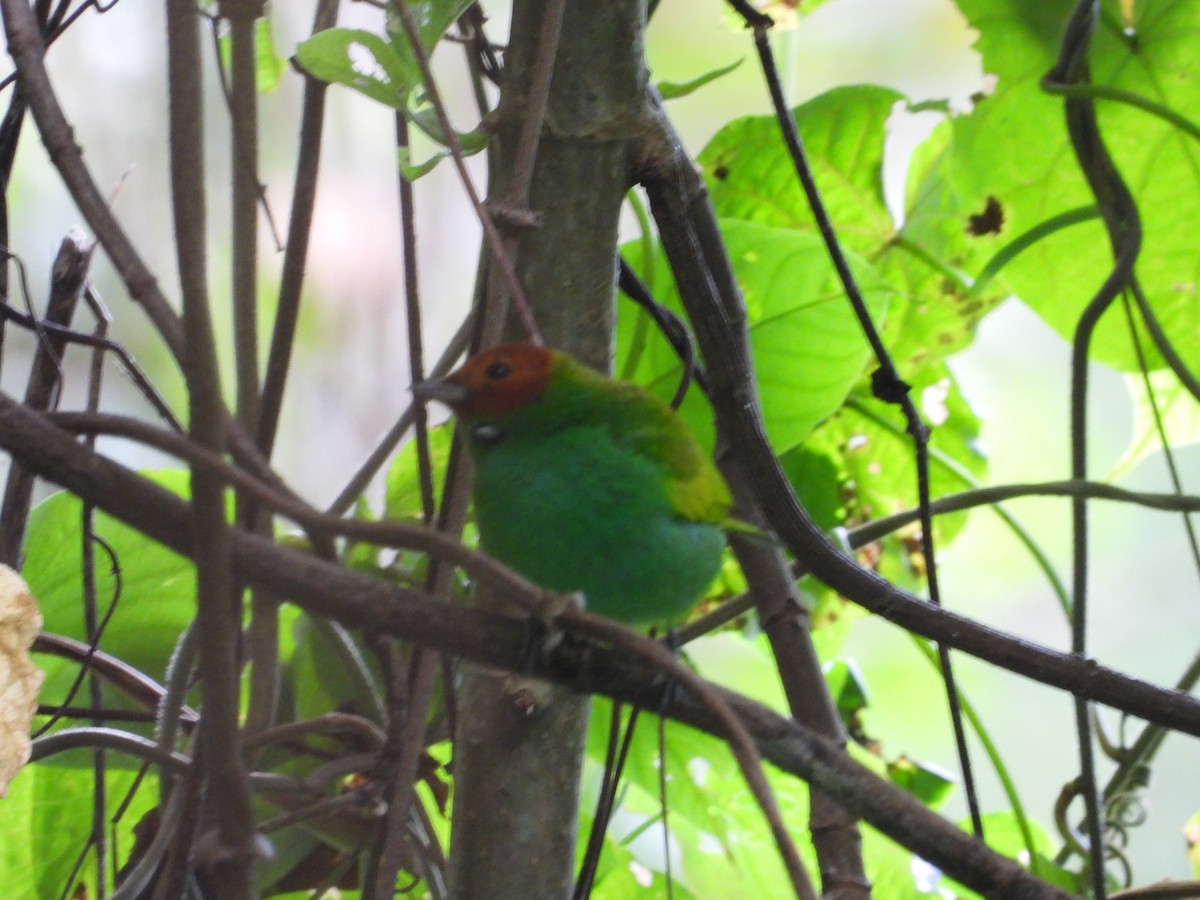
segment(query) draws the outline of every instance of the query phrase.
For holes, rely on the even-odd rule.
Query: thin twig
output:
[[[317,181],[320,164],[327,83],[306,75],[302,105],[295,179],[271,343],[268,353],[260,403],[257,443],[268,460],[272,455],[295,338],[315,206]],[[312,30],[315,34],[335,26],[339,0],[319,0]]]
[[[405,0],[391,0],[422,74],[422,78],[427,97],[437,117],[462,185],[481,224],[494,264],[498,266],[507,284],[524,328],[531,340],[540,342],[540,334],[516,271],[504,248],[504,241],[470,177],[456,132],[451,124],[430,66],[428,54],[422,43],[418,27]]]
[[[364,900],[390,898],[408,846],[407,827],[414,798],[417,771],[424,748],[425,723],[432,698],[438,663],[437,655],[420,646],[413,648],[407,682],[396,671],[388,672],[389,699],[388,740],[390,766],[383,778],[388,803],[364,877]],[[410,371],[414,382],[424,379],[424,356],[419,286],[415,206],[411,181],[399,176],[398,201],[401,222],[405,304]],[[423,525],[432,525],[436,514],[425,405],[415,405],[415,436]],[[408,120],[399,111],[395,117],[396,141],[399,149],[409,146]],[[381,662],[395,657],[385,646],[380,653]],[[437,571],[430,571],[426,584],[431,587]],[[399,670],[397,659],[390,668]]]
[[[900,377],[875,325],[838,239],[807,160],[795,121],[787,105],[768,36],[773,22],[769,17],[752,11],[745,21],[754,33],[754,41],[779,125],[794,169],[804,191],[817,226],[851,306],[879,366],[871,375],[873,396],[901,407],[913,443],[917,476],[918,505],[921,510],[921,538],[924,567],[930,603],[941,605],[931,514],[929,510],[930,493],[929,472],[929,428],[922,421],[910,394],[911,386]],[[938,645],[938,655],[973,832],[983,838],[983,822],[949,648]],[[749,5],[740,1],[732,5],[745,16]]]
[[[231,193],[232,227],[231,233],[232,269],[231,287],[237,418],[248,433],[255,434],[258,428],[259,390],[257,273],[258,250],[257,201],[260,187],[258,177],[257,104],[255,28],[262,4],[256,0],[219,0],[217,15],[228,20],[230,36],[230,79],[229,102],[231,125]]]
[[[154,708],[165,692],[164,688],[148,676],[119,659],[89,644],[65,636],[42,632],[35,639],[31,652],[49,654],[74,661],[95,671],[110,684],[123,692],[131,699],[149,708]],[[192,722],[197,721],[198,715],[189,708],[184,707],[184,716]]]
[[[1096,326],[1117,295],[1128,285],[1141,244],[1142,234],[1137,207],[1106,148],[1096,120],[1093,100],[1089,97],[1068,96],[1064,101],[1068,134],[1079,165],[1094,194],[1110,240],[1115,265],[1078,319],[1072,344],[1071,389],[1071,474],[1076,481],[1087,478],[1087,410],[1089,350]],[[1075,714],[1081,770],[1078,786],[1086,806],[1089,864],[1093,891],[1098,900],[1106,897],[1104,830],[1105,826],[1095,767],[1091,707],[1087,698],[1075,696]],[[1057,63],[1043,81],[1049,84],[1086,83],[1089,79],[1087,58],[1098,7],[1087,0],[1078,0],[1065,27]],[[1086,657],[1088,598],[1088,509],[1083,497],[1072,502],[1073,545],[1072,650],[1080,659]]]

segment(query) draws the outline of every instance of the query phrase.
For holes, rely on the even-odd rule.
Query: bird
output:
[[[607,377],[563,352],[526,341],[483,349],[446,377],[418,382],[411,387],[417,399],[440,401],[454,412],[474,468],[472,497],[481,550],[543,587],[563,593],[583,593],[587,611],[633,625],[672,625],[695,606],[720,572],[726,529],[743,530],[730,519],[731,495],[726,482],[685,422],[672,408],[637,385]]]

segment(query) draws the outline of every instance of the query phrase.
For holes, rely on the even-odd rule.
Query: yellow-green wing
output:
[[[621,382],[614,382],[614,401],[625,414],[609,419],[614,439],[661,464],[668,480],[667,490],[670,501],[678,516],[691,521],[720,523],[727,519],[731,505],[731,497],[724,479],[687,426],[674,410],[637,386]]]

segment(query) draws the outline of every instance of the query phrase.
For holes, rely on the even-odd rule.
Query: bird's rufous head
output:
[[[458,369],[443,379],[428,380],[413,385],[413,394],[424,400],[437,400],[451,407],[457,415],[469,418],[484,415],[500,415],[525,406],[541,394],[552,372],[555,354],[552,350],[526,341],[498,346],[480,352],[470,358]]]

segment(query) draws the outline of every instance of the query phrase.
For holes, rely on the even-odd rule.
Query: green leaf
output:
[[[727,747],[721,740],[668,721],[665,736],[667,755],[664,764],[668,779],[669,827],[675,853],[674,874],[683,888],[696,898],[761,897],[787,896],[788,883],[766,823]],[[634,861],[651,873],[662,873],[662,834],[656,825],[660,814],[657,720],[643,713],[634,736],[620,805],[611,830],[617,840],[624,842]],[[807,788],[801,781],[767,770],[767,775],[786,822],[804,822],[807,815]],[[602,760],[611,708],[607,699],[595,698],[588,744],[590,779],[594,785],[598,760]],[[797,834],[799,848],[811,872],[815,872],[815,857],[809,842]],[[584,808],[590,812],[592,806],[585,793]]]
[[[933,897],[942,900],[945,896],[936,890],[939,872],[916,858],[905,848],[897,844],[871,827],[864,824],[861,828],[864,860],[872,887],[872,896],[894,900],[926,900]],[[928,870],[932,876],[932,883],[923,876]]]
[[[435,152],[427,159],[418,163],[412,162],[412,152],[410,147],[401,147],[398,152],[398,163],[402,177],[412,183],[432,171],[442,160],[450,156],[449,150],[443,148]]]
[[[830,216],[845,246],[867,256],[877,251],[893,238],[895,229],[884,199],[882,174],[886,122],[902,96],[891,90],[869,86],[836,88],[794,108],[793,115],[805,146],[805,151]],[[718,215],[784,228],[815,232],[813,217],[786,150],[778,124],[772,116],[752,116],[734,120],[719,131],[697,157]]]
[[[406,113],[415,126],[441,148],[436,151],[427,159],[419,163],[414,163],[412,147],[401,147],[399,151],[399,164],[402,176],[413,182],[434,169],[440,161],[452,155],[450,148],[451,144],[432,106],[423,101],[409,106]],[[453,131],[454,140],[463,156],[471,156],[485,149],[490,138],[490,133],[481,126],[469,132]]]
[[[296,59],[300,66],[312,75],[325,81],[342,84],[390,107],[404,110],[410,92],[420,81],[420,72],[411,58],[398,53],[394,45],[378,35],[364,30],[337,28],[319,32],[297,46]]]
[[[738,59],[732,63],[718,68],[685,82],[661,81],[656,84],[657,89],[664,100],[676,99],[689,95],[705,85],[731,72],[742,64],[743,59]]]
[[[930,808],[938,808],[953,789],[956,783],[954,776],[939,767],[930,763],[923,763],[906,756],[902,756],[888,763],[888,775],[893,782],[915,796],[924,805]]]
[[[986,70],[997,79],[994,93],[980,99],[973,114],[948,121],[914,168],[910,185],[910,220],[925,221],[938,216],[962,226],[993,197],[1003,215],[999,233],[959,239],[979,246],[957,260],[965,271],[979,272],[981,259],[992,256],[999,246],[1060,215],[1095,203],[1068,143],[1061,98],[1044,93],[1039,81],[1055,62],[1063,25],[1072,6],[1068,0],[1031,4],[1017,0],[962,0],[960,8],[980,34],[978,45]],[[1200,304],[1193,221],[1200,190],[1200,145],[1175,123],[1125,103],[1102,98],[1095,100],[1100,128],[1119,171],[1136,195],[1145,235],[1136,273],[1174,348],[1192,369],[1200,368]],[[1094,83],[1102,88],[1133,92],[1194,123],[1200,118],[1200,82],[1192,74],[1192,36],[1200,26],[1200,8],[1187,2],[1138,4],[1134,29],[1128,34],[1103,24],[1096,30],[1088,63]],[[1004,283],[1069,340],[1080,314],[1113,266],[1108,238],[1099,220],[1056,230],[1012,259],[1000,274]],[[1092,344],[1092,357],[1130,371],[1137,366],[1122,312],[1115,308],[1102,319]],[[1116,3],[1108,2],[1104,9],[1116,21]],[[1156,351],[1151,354],[1152,368],[1163,365]]]
[[[981,225],[974,231],[969,226],[972,215],[987,220],[989,194],[978,196],[945,173],[932,171],[933,161],[946,151],[948,125],[942,124],[915,153],[909,171],[909,194],[904,222],[891,251],[884,255],[880,268],[900,286],[908,302],[891,317],[883,338],[903,378],[913,378],[921,367],[940,360],[970,344],[976,323],[1011,292],[1001,273],[991,273],[985,284],[976,290],[973,275],[983,270],[1009,242],[1009,234],[996,235]]]
[[[107,515],[96,514],[96,531],[114,550],[120,571],[120,593],[116,610],[102,640],[101,648],[156,678],[160,679],[179,634],[190,624],[195,613],[195,574],[191,562]],[[30,515],[23,575],[42,609],[45,630],[84,640],[81,534],[82,505],[77,497],[60,491],[39,504]],[[96,584],[101,615],[108,609],[118,585],[105,553],[96,548]],[[180,470],[166,470],[146,475],[179,495],[187,495],[188,473]]]
[[[381,103],[405,112],[416,125],[443,146],[448,141],[428,104],[422,97],[414,110],[409,108],[409,101],[423,84],[422,71],[397,14],[390,11],[386,37],[358,29],[335,28],[322,31],[298,45],[295,59],[300,66],[319,79],[345,85]],[[434,0],[407,4],[416,21],[424,50],[430,54],[449,27],[457,20],[470,4],[469,0]],[[487,135],[480,128],[472,132],[458,134],[459,142],[466,154],[478,152],[486,143]],[[405,177],[414,178],[436,165],[435,161],[414,167],[406,159],[401,162],[408,165]]]
[[[883,172],[888,120],[904,97],[894,91],[871,85],[836,88],[795,108],[793,113],[815,181],[842,246],[871,259],[875,274],[895,289],[882,335],[896,365],[905,379],[914,378],[921,367],[939,360],[970,342],[976,322],[1007,294],[1002,282],[969,295],[970,280],[963,268],[973,239],[965,233],[966,214],[958,217],[963,201],[953,184],[931,181],[912,202],[903,229],[898,233],[883,193]],[[773,116],[757,116],[736,119],[720,131],[698,157],[719,215],[816,234],[816,224]],[[995,250],[980,247],[979,268]]]
[[[767,433],[779,453],[798,445],[818,423],[839,409],[852,386],[859,380],[869,357],[868,349],[819,238],[791,230],[736,220],[722,220],[721,228],[745,302]],[[656,334],[649,336],[634,371],[635,380],[666,400],[674,394],[682,369],[667,342]],[[865,261],[850,257],[872,315],[881,321],[893,294]],[[690,391],[680,411],[698,435],[711,444],[711,412],[698,391]],[[637,328],[637,313],[618,317],[618,369],[623,370]],[[681,304],[674,285],[657,287],[656,301],[680,313]],[[658,262],[657,271],[668,271],[665,261]]]
[[[839,481],[839,467],[828,454],[814,451],[804,443],[782,454],[779,460],[785,474],[807,513],[822,530],[828,532],[846,523],[848,512]]]
[[[256,70],[257,90],[262,93],[272,93],[278,86],[286,69],[287,60],[276,52],[269,18],[264,17],[257,20],[255,33],[256,47]]]
[[[913,445],[899,411],[871,397],[863,385],[855,389],[848,403],[817,430],[805,445],[810,453],[827,456],[838,469],[838,482],[846,516],[843,524],[853,525],[914,507],[918,501]],[[986,465],[979,443],[980,421],[960,393],[956,380],[943,362],[924,370],[913,388],[913,396],[925,420],[933,425],[931,436],[930,493],[933,498],[963,489],[964,481],[958,471],[981,476]],[[919,530],[916,523],[880,542],[883,553],[877,560],[883,575],[912,587],[919,583],[922,563],[915,538]],[[966,513],[935,518],[935,542],[941,547],[960,531],[966,520]]]
[[[416,440],[409,440],[401,447],[391,463],[386,478],[385,519],[400,521],[420,521],[422,516],[422,503],[417,461]],[[430,458],[435,495],[435,504],[440,502],[440,492],[449,458],[454,432],[453,424],[448,422],[428,429]]]
[[[96,890],[94,852],[89,854],[74,883],[67,884],[71,871],[90,834],[94,779],[89,751],[73,750],[54,758],[54,764],[31,764],[21,771],[10,785],[8,795],[0,803],[0,878],[6,900],[39,900],[74,895],[75,882],[84,884],[84,891],[79,896],[97,897],[105,893]],[[119,848],[126,854],[132,845],[131,829],[158,800],[157,777],[151,772],[140,783],[136,794],[114,829]],[[130,764],[130,758],[109,752],[105,783],[111,814],[138,780],[138,772]]]
[[[371,701],[363,695],[363,686],[346,660],[345,653],[353,651],[335,643],[328,632],[316,624],[309,615],[297,617],[293,629],[295,649],[287,667],[287,681],[290,689],[295,718],[302,720],[316,717],[332,711],[351,711],[370,717],[373,711]]]
[[[825,671],[825,677],[830,693],[834,700],[840,717],[844,722],[851,722],[869,705],[869,695],[864,677],[853,659],[838,659],[827,665]]]
[[[270,93],[277,89],[288,61],[276,53],[269,18],[264,16],[255,21],[256,90],[260,93]],[[225,71],[229,71],[231,64],[231,35],[228,31],[220,36],[219,44],[221,63]]]

